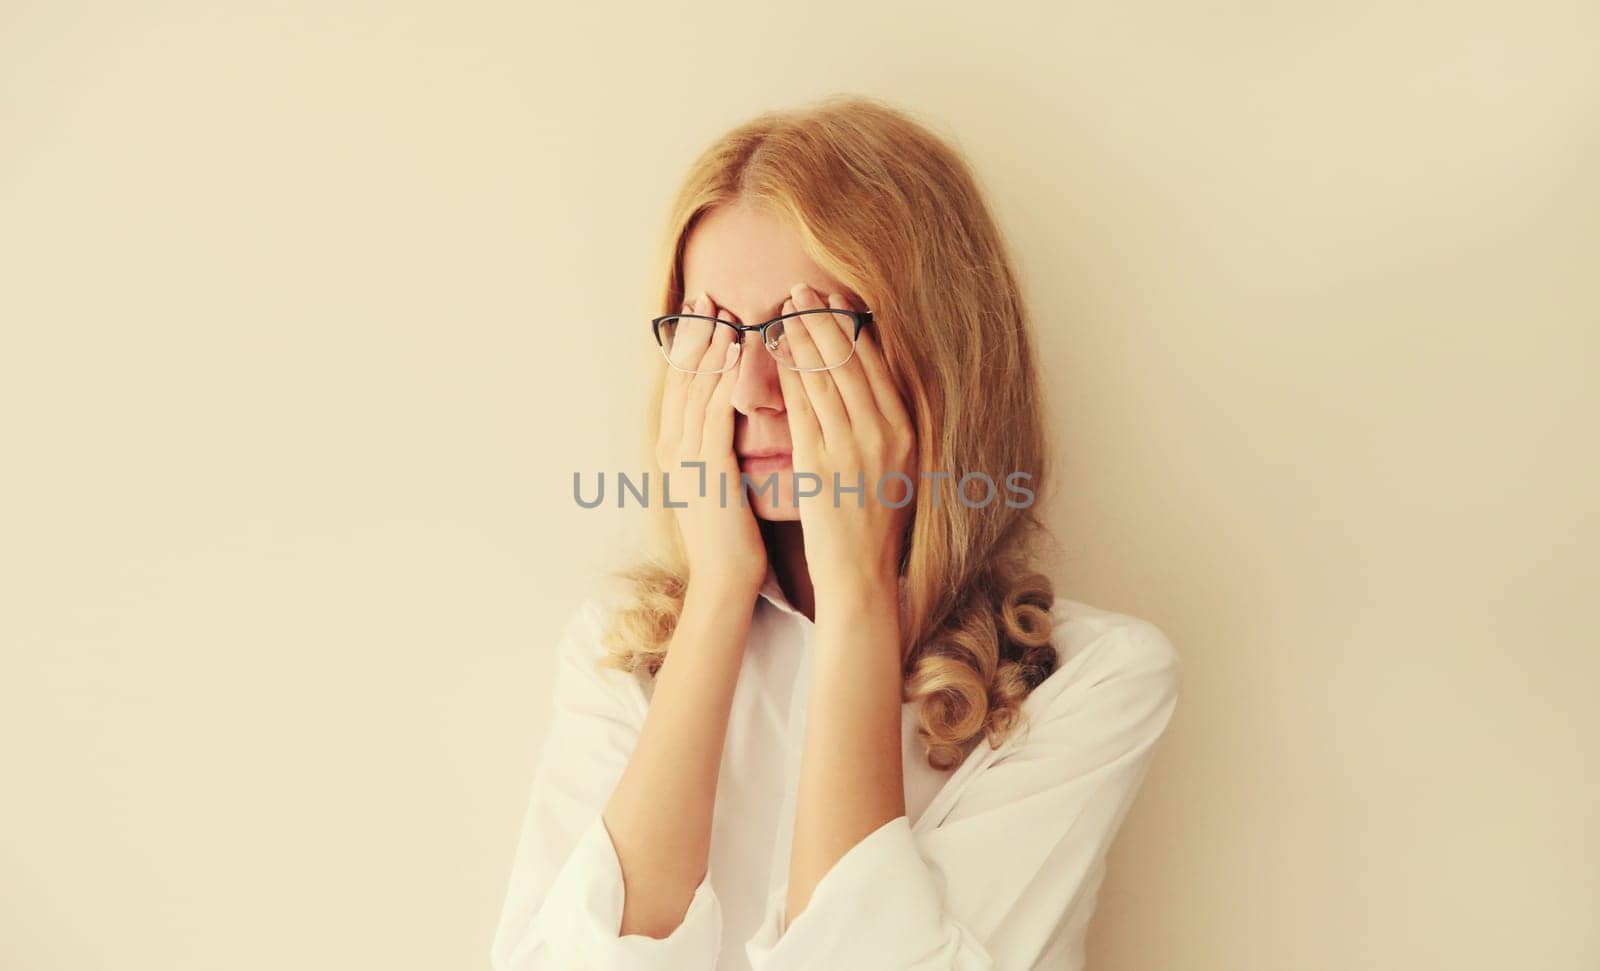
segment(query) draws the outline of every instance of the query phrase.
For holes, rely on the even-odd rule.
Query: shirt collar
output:
[[[803,618],[802,614],[789,602],[782,590],[773,567],[769,561],[763,583],[759,591],[759,595],[781,611]]]

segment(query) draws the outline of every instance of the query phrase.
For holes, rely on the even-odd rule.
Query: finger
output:
[[[821,448],[822,436],[820,425],[798,373],[780,365],[777,369],[792,441],[797,455],[815,456]]]
[[[802,370],[797,374],[819,424],[824,447],[836,447],[849,436],[851,427],[848,413],[828,371]],[[802,323],[805,317],[792,317],[785,321],[784,337],[790,344],[790,353],[797,366],[804,369],[821,367],[822,359],[811,335],[810,328]],[[810,309],[820,309],[820,301],[814,291],[803,284],[797,284],[785,306],[784,313]]]
[[[685,396],[691,375],[669,366],[665,371],[662,390],[661,411],[658,429],[658,443],[677,442],[681,439],[682,420]],[[691,313],[691,303],[685,302],[680,307],[680,313]],[[673,341],[673,348],[677,348],[677,342]],[[671,351],[667,354],[670,361]]]
[[[808,316],[787,317],[783,323],[784,339],[789,348],[789,355],[798,369],[818,369],[824,364],[807,323]],[[822,309],[823,305],[816,293],[804,284],[795,284],[780,311],[785,314],[809,310]]]
[[[707,406],[706,422],[701,453],[708,456],[731,456],[733,429],[735,419],[731,399],[740,369],[738,364],[742,351],[742,341],[735,340],[735,333],[732,328],[719,326],[718,330],[728,334],[731,367],[717,376],[718,380]],[[716,315],[719,319],[732,321],[732,314],[725,309],[720,309]]]
[[[844,362],[826,373],[833,379],[853,425],[858,428],[883,421],[871,384],[861,365],[856,361],[852,344],[855,325],[855,318],[839,315],[809,315],[795,319],[816,321],[810,326],[811,335],[824,360]],[[829,294],[826,299],[829,308],[839,310],[851,310],[847,300],[839,294]]]
[[[707,338],[696,368],[699,373],[696,378],[703,376],[718,376],[729,368],[729,360],[734,352],[730,346],[735,332],[732,328],[718,324],[716,320],[731,320],[731,313],[724,309],[718,309],[708,296],[702,295],[698,311],[708,319],[695,321],[696,325],[705,327]]]
[[[697,454],[703,440],[706,409],[710,398],[723,374],[719,373],[697,373],[692,375],[686,392],[680,441],[685,449]],[[695,312],[704,314],[708,319],[705,323],[716,330],[708,335],[707,346],[694,365],[708,371],[719,370],[730,365],[735,351],[731,338],[732,328],[715,323],[713,315],[714,308],[709,298],[703,295],[697,299]]]
[[[915,431],[903,397],[890,373],[875,331],[875,324],[863,328],[856,345],[855,354],[861,360],[862,370],[866,375],[880,413],[888,424]]]
[[[710,317],[710,299],[703,293],[686,304],[683,313],[691,315],[680,318],[673,329],[668,350],[668,359],[674,368],[690,375],[699,368],[718,327]]]

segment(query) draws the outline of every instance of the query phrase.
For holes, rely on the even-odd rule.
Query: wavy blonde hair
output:
[[[873,308],[881,349],[915,424],[921,472],[949,472],[936,509],[930,481],[920,476],[902,564],[906,601],[902,616],[903,700],[919,705],[919,734],[932,767],[954,768],[981,736],[997,746],[1018,728],[1023,699],[1057,667],[1050,612],[1055,597],[1048,577],[1032,569],[1034,539],[1047,534],[1033,507],[1011,508],[1000,493],[983,508],[970,508],[949,492],[967,472],[984,472],[997,481],[1014,472],[1028,473],[1037,498],[1046,483],[1046,449],[1035,355],[1023,302],[1002,238],[967,165],[956,151],[904,111],[863,96],[832,95],[806,108],[768,111],[724,134],[695,159],[672,206],[661,248],[657,314],[676,312],[683,300],[682,256],[687,236],[703,213],[733,201],[763,205],[795,226],[810,257]],[[680,536],[669,512],[655,504],[661,552],[619,572],[629,596],[607,625],[605,666],[655,676],[684,604],[688,576]],[[654,455],[649,437],[658,424],[663,361],[646,424],[646,455]]]

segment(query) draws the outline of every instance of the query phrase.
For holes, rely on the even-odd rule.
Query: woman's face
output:
[[[859,297],[814,263],[803,250],[799,235],[783,220],[746,204],[734,203],[705,212],[688,237],[683,257],[684,293],[689,300],[704,292],[718,309],[726,309],[737,323],[760,324],[780,315],[795,284],[809,285],[825,301],[829,293],[843,295],[855,309],[863,309]],[[747,497],[758,519],[774,521],[799,521],[793,490],[790,430],[776,363],[755,332],[746,333],[735,374],[732,404],[736,412],[732,446],[742,472],[755,482]],[[777,488],[761,488],[775,471]],[[756,458],[776,451],[775,458]],[[730,481],[730,503],[735,492]]]

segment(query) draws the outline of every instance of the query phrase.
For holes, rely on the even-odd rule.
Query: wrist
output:
[[[848,571],[825,578],[813,578],[815,602],[819,621],[824,613],[833,616],[859,617],[865,614],[874,615],[883,610],[898,619],[900,600],[900,577],[890,570],[865,573]]]
[[[685,606],[691,601],[718,609],[751,607],[759,593],[765,575],[752,579],[746,576],[711,574],[696,575],[691,572],[685,592]]]

